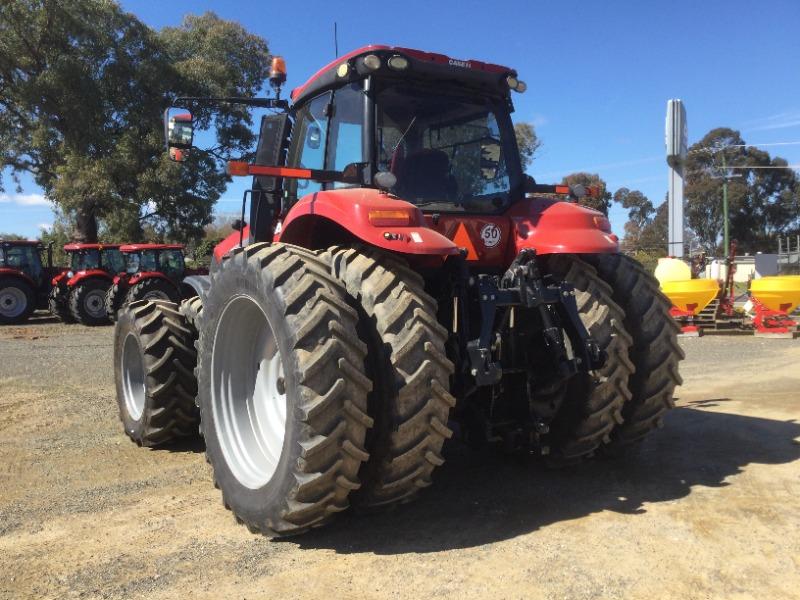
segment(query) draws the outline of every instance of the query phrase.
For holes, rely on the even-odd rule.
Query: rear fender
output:
[[[144,279],[151,278],[159,278],[164,280],[174,286],[174,282],[165,275],[159,272],[139,272],[130,277],[128,281],[128,285],[132,286],[138,283]]]
[[[81,283],[89,279],[101,279],[109,281],[107,282],[112,282],[113,278],[108,272],[97,269],[91,269],[93,270],[80,271],[67,281],[67,286],[70,288]]]
[[[436,256],[445,257],[459,253],[457,246],[443,235],[429,228],[420,210],[412,204],[377,190],[366,188],[351,188],[317,192],[304,197],[294,205],[285,218],[276,228],[274,240],[310,248],[323,248],[342,241],[342,235],[391,252],[409,255]],[[390,221],[379,221],[375,214],[387,215],[391,213],[407,215],[407,219],[402,225],[392,225]],[[375,218],[370,223],[370,212]]]
[[[0,267],[0,277],[5,276],[16,277],[28,283],[35,291],[38,287],[34,280],[22,271],[15,269],[4,267]]]
[[[569,253],[586,254],[619,253],[619,238],[612,232],[607,218],[600,212],[574,203],[533,197],[513,204],[507,215],[511,218],[513,229],[513,241],[509,249],[512,260],[523,248],[534,248],[539,255]]]
[[[250,227],[248,225],[243,228],[242,232],[235,231],[228,236],[215,246],[213,253],[213,259],[218,263],[220,263],[225,255],[233,249],[240,246],[240,239],[243,245],[246,245],[250,243]]]

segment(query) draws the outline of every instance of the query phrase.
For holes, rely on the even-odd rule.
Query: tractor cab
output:
[[[182,245],[156,244],[131,244],[120,247],[124,256],[125,266],[119,270],[124,272],[129,276],[140,275],[150,273],[157,273],[165,276],[172,281],[179,281],[183,278],[185,270],[185,261]]]
[[[114,244],[71,243],[65,245],[63,249],[70,257],[70,263],[68,269],[63,273],[67,278],[71,278],[78,274],[94,271],[102,271],[108,274],[113,275],[124,270],[125,266],[124,259],[120,250],[120,245]]]
[[[454,255],[463,251],[471,268],[504,269],[523,248],[535,248],[540,254],[562,252],[566,245],[579,244],[583,252],[617,252],[619,244],[603,214],[553,199],[552,193],[576,198],[588,191],[576,186],[540,185],[523,172],[511,116],[513,111],[512,92],[523,93],[527,87],[513,68],[410,49],[376,45],[358,49],[328,64],[291,93],[291,103],[279,99],[189,98],[181,100],[198,110],[222,101],[283,110],[263,117],[254,164],[230,160],[227,171],[232,175],[252,175],[249,223],[215,249],[216,260],[234,246],[255,241],[279,241],[296,244],[360,242],[406,255],[417,265],[437,265],[425,257]],[[165,112],[165,130],[168,148],[189,152],[193,138],[190,107]],[[273,87],[280,91],[280,72],[272,75]]]
[[[0,241],[0,271],[15,271],[27,277],[38,286],[42,284],[46,275],[46,271],[42,257],[45,247],[39,241],[19,240],[13,241]]]

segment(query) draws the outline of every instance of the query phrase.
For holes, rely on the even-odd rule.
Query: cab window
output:
[[[178,279],[182,278],[184,270],[184,260],[182,252],[179,250],[166,250],[161,252],[159,257],[160,271],[172,279]]]
[[[363,161],[363,119],[365,98],[361,83],[355,83],[336,91],[334,96],[335,108],[334,114],[330,122],[329,133],[328,153],[326,168],[330,170],[342,171],[349,164]],[[334,188],[349,187],[353,185],[340,182],[335,182],[329,186]]]
[[[115,248],[103,250],[102,260],[104,268],[111,273],[119,273],[126,270],[125,260],[120,250]]]
[[[314,99],[298,110],[295,116],[288,162],[289,166],[320,170],[324,169],[328,124],[328,108],[331,102],[332,93],[326,93]],[[289,193],[300,197],[320,191],[322,184],[311,180],[292,179],[287,182],[286,186]]]

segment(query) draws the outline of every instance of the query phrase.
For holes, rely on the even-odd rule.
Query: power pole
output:
[[[724,150],[721,154],[722,166],[724,174],[723,185],[723,238],[724,250],[727,254],[729,246],[729,213],[727,189],[728,177]]]

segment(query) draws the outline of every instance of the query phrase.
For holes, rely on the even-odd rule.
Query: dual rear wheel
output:
[[[221,489],[224,503],[249,529],[274,536],[295,534],[322,524],[351,503],[367,507],[405,502],[430,483],[433,470],[443,462],[441,448],[450,434],[448,414],[455,401],[448,391],[453,366],[444,353],[447,331],[436,321],[437,303],[424,292],[422,278],[399,259],[370,249],[336,248],[318,252],[282,244],[257,244],[234,251],[212,275],[213,284],[204,300],[185,301],[181,307],[168,301],[136,302],[121,311],[115,334],[117,390],[121,416],[129,437],[143,445],[157,445],[202,430],[216,485]],[[629,386],[637,366],[653,361],[645,347],[637,347],[625,325],[626,315],[602,271],[577,257],[556,257],[546,262],[551,275],[574,283],[582,320],[610,358],[587,388],[565,387],[551,392],[567,395],[552,429],[552,462],[571,463],[619,439],[626,407],[644,403]]]

